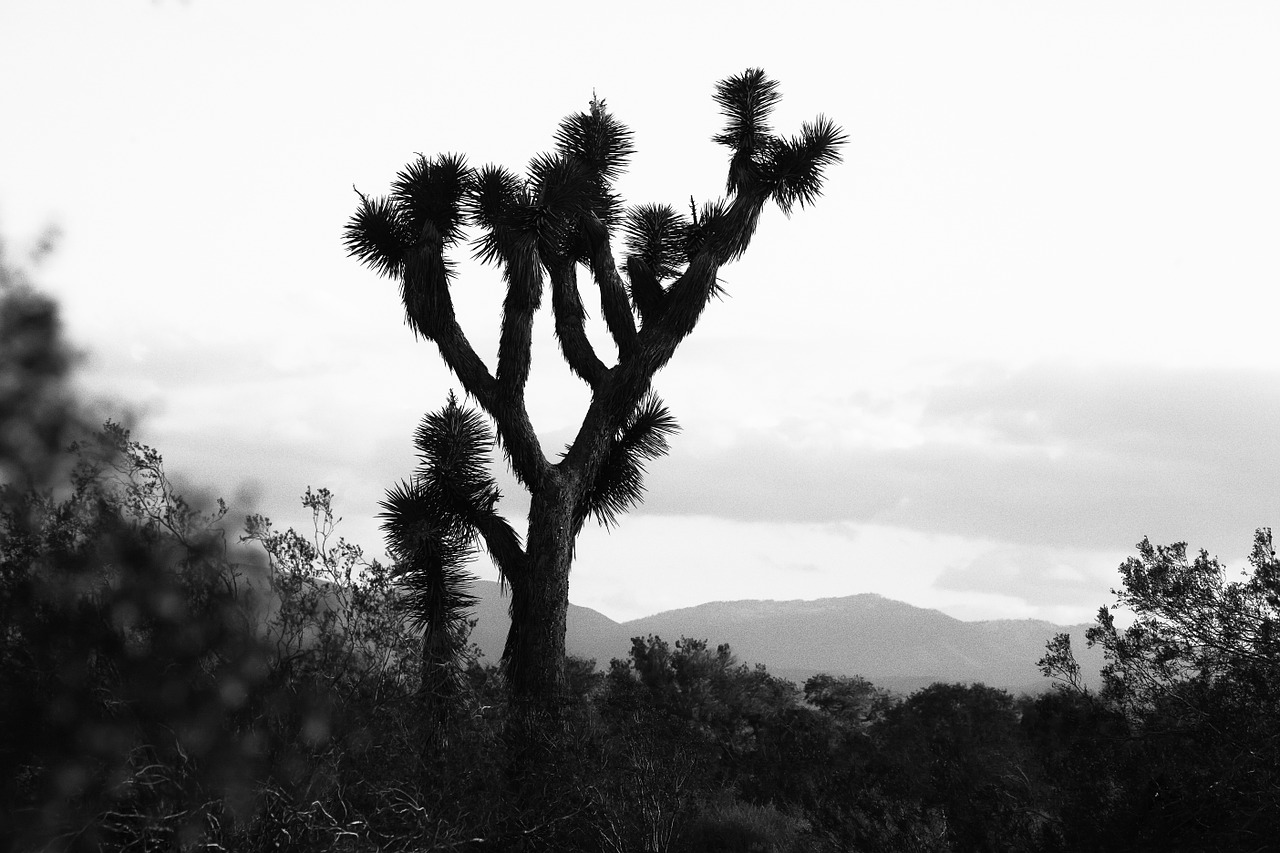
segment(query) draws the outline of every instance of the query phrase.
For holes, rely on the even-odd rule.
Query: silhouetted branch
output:
[[[621,357],[625,356],[635,345],[637,332],[634,318],[624,285],[617,271],[608,232],[604,225],[594,217],[588,217],[584,226],[587,230],[591,251],[590,262],[594,278],[600,290],[601,310]]]
[[[555,332],[563,354],[571,370],[595,389],[603,379],[607,369],[595,352],[585,332],[585,309],[582,304],[577,284],[575,266],[570,262],[559,264],[550,270],[552,286],[552,302],[555,321]]]

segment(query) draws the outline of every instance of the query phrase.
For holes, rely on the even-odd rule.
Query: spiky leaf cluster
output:
[[[728,242],[729,235],[725,233],[724,227],[727,216],[727,206],[723,200],[704,202],[700,210],[695,210],[692,198],[690,204],[690,219],[684,234],[684,250],[687,257],[691,259],[705,249],[720,250],[721,244]]]
[[[595,175],[607,182],[615,180],[625,172],[627,163],[634,151],[632,131],[607,112],[605,100],[593,97],[589,113],[578,113],[564,119],[555,136],[557,150],[565,155],[579,160]]]
[[[847,136],[829,117],[819,115],[814,122],[805,122],[799,135],[780,141],[773,153],[767,174],[773,188],[773,199],[788,216],[797,202],[802,207],[813,204],[820,195],[824,179],[824,169],[840,161],[839,148],[847,142]]]
[[[678,276],[680,268],[688,261],[686,237],[690,222],[668,205],[649,204],[639,206],[628,211],[622,225],[626,248],[629,256],[638,258],[658,280],[666,280]]]
[[[443,246],[450,246],[459,239],[466,223],[464,201],[473,192],[474,174],[460,155],[449,155],[427,158],[420,155],[397,174],[390,196],[370,198],[361,194],[361,203],[344,229],[344,242],[350,256],[356,257],[376,272],[389,278],[403,275],[406,260],[415,248],[439,240]]]
[[[432,516],[439,508],[415,481],[403,481],[389,489],[381,504],[382,528],[386,537],[388,552],[396,564],[397,578],[402,591],[401,605],[415,626],[426,631],[429,637],[436,632],[451,633],[461,626],[476,599],[466,591],[474,577],[465,567],[475,553],[474,544],[466,533],[451,528],[448,523]]]
[[[425,416],[414,436],[420,464],[412,478],[388,491],[381,515],[389,553],[397,563],[397,574],[405,594],[404,601],[413,618],[427,629],[428,639],[435,630],[452,631],[461,624],[475,599],[465,591],[472,578],[465,567],[475,552],[479,525],[500,520],[495,509],[501,493],[488,469],[493,436],[484,418],[474,410],[461,407],[452,392],[444,409]]]
[[[445,246],[453,245],[460,237],[465,223],[464,200],[471,194],[475,178],[474,172],[466,164],[465,158],[459,155],[447,154],[429,159],[420,155],[397,174],[391,197],[397,204],[412,234],[419,234],[428,224],[439,234]]]
[[[726,120],[724,131],[712,138],[715,142],[749,155],[768,151],[773,145],[775,138],[768,120],[773,109],[781,99],[777,82],[766,77],[762,69],[752,68],[718,83],[714,98]]]
[[[415,432],[414,442],[420,461],[418,479],[439,500],[441,510],[460,525],[472,525],[479,515],[492,512],[501,495],[489,470],[488,450],[494,443],[493,435],[484,417],[477,410],[462,407],[451,391],[445,409],[426,415]]]
[[[669,450],[668,438],[679,431],[678,423],[658,397],[651,394],[643,399],[635,411],[624,423],[613,438],[608,455],[592,488],[587,491],[577,511],[577,523],[581,524],[588,515],[594,515],[600,524],[610,526],[616,524],[621,516],[643,499],[644,489],[643,479],[647,461],[666,455]]]
[[[471,535],[440,515],[436,498],[415,479],[390,488],[381,505],[388,552],[396,564],[396,577],[401,594],[399,606],[415,629],[423,630],[420,689],[439,713],[445,713],[462,686],[467,617],[478,599],[468,591],[474,575],[466,568],[475,551]]]
[[[625,172],[627,163],[634,151],[632,132],[608,112],[604,101],[593,97],[589,112],[574,114],[563,120],[555,135],[556,149],[561,155],[581,166],[593,184],[592,213],[607,226],[613,225],[622,216],[622,201],[612,189],[612,183]]]
[[[712,139],[734,150],[726,186],[730,193],[757,192],[770,195],[784,212],[789,214],[797,203],[802,207],[812,204],[821,192],[824,168],[840,161],[839,148],[848,141],[843,131],[824,115],[804,124],[799,135],[788,138],[776,137],[769,123],[769,116],[780,100],[776,82],[767,78],[761,69],[750,69],[718,84],[715,99],[726,119],[725,129]]]
[[[533,264],[530,247],[535,245],[544,263],[589,259],[593,243],[622,223],[629,251],[659,282],[678,276],[681,266],[706,249],[721,263],[741,255],[755,228],[755,214],[734,217],[726,226],[730,200],[711,202],[687,221],[666,206],[647,205],[626,213],[612,183],[622,175],[634,150],[632,132],[608,112],[604,100],[593,98],[589,110],[564,118],[556,132],[554,152],[534,157],[524,178],[496,165],[473,171],[461,156],[418,157],[399,173],[388,198],[364,197],[345,230],[347,250],[380,274],[401,277],[414,248],[436,254],[458,241],[469,223],[481,229],[473,244],[476,257],[486,262]],[[785,139],[774,134],[769,118],[781,98],[777,83],[755,67],[718,83],[714,98],[726,120],[723,130],[712,139],[734,150],[726,186],[731,197],[746,195],[756,205],[771,196],[785,213],[813,203],[821,192],[826,167],[840,160],[839,149],[848,139],[825,115],[803,125],[800,134]],[[447,258],[428,258],[429,266],[448,280],[451,267]],[[531,279],[526,269],[508,279],[521,282]]]
[[[591,214],[596,193],[596,189],[589,173],[578,161],[560,154],[540,154],[531,160],[528,170],[531,205],[520,218],[522,230],[536,234],[540,249],[550,257],[573,257],[581,254],[580,239],[582,218]]]
[[[481,233],[473,242],[473,255],[484,263],[500,262],[507,257],[526,224],[525,216],[530,204],[525,181],[506,167],[487,165],[478,170],[471,195],[465,200],[464,211],[473,223],[480,227]]]
[[[362,195],[356,211],[344,230],[344,242],[349,255],[359,259],[378,274],[389,277],[398,277],[402,273],[405,254],[411,242],[411,231],[401,214],[399,206],[391,199],[385,197],[371,198]]]

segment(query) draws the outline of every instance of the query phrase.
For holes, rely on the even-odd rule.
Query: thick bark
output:
[[[525,559],[522,571],[512,578],[511,625],[503,656],[509,685],[519,717],[556,717],[565,694],[565,639],[567,620],[569,575],[573,554],[573,513],[578,489],[576,481],[557,470],[543,488],[532,494]]]

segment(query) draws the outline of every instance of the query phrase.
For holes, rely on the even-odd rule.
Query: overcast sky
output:
[[[0,9],[0,233],[14,252],[31,246],[49,224],[65,236],[34,277],[62,300],[70,338],[87,352],[84,387],[139,414],[136,437],[161,449],[172,472],[285,524],[306,523],[296,499],[308,484],[333,489],[347,536],[378,553],[377,500],[412,467],[411,430],[457,386],[430,345],[412,339],[394,285],[345,257],[340,234],[362,191],[380,195],[414,153],[456,152],[519,169],[549,145],[558,121],[599,94],[634,131],[638,152],[619,189],[630,203],[705,201],[722,193],[727,151],[709,141],[720,125],[711,95],[715,81],[756,65],[781,82],[780,131],[826,112],[851,138],[819,204],[790,217],[769,211],[747,256],[721,271],[726,292],[655,383],[684,428],[670,457],[652,465],[647,502],[612,532],[589,527],[580,539],[570,598],[620,620],[719,598],[811,598],[875,592],[966,618],[1088,619],[1115,583],[1115,568],[1140,538],[1190,542],[1240,566],[1256,526],[1280,525],[1280,356],[1275,327],[1280,301],[1280,5],[1270,2],[517,3],[119,2],[12,0]],[[549,454],[575,432],[587,395],[562,365],[545,315],[538,320],[531,412]],[[454,294],[478,352],[495,354],[500,279],[464,260]]]

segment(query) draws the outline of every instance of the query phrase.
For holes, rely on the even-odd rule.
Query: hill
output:
[[[712,646],[728,642],[741,662],[766,664],[770,672],[800,683],[817,672],[860,676],[887,688],[906,692],[936,681],[980,682],[1013,691],[1039,692],[1050,686],[1035,667],[1047,640],[1060,631],[1070,632],[1084,671],[1096,674],[1102,663],[1096,652],[1084,650],[1084,625],[1062,626],[1039,620],[961,621],[935,610],[920,608],[871,593],[845,597],[795,601],[752,600],[715,602],[664,612],[619,624],[591,608],[569,605],[567,644],[569,654],[595,659],[600,666],[628,654],[631,637],[655,634],[673,642],[682,636],[708,640]],[[476,581],[473,592],[481,599],[473,615],[479,620],[471,638],[492,662],[499,659],[509,623],[507,604],[496,583]]]

